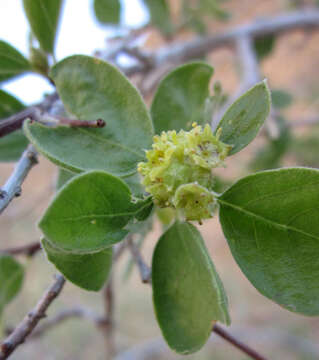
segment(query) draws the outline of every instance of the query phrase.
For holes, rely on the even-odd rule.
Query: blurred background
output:
[[[227,168],[219,172],[221,188],[249,172],[281,166],[306,166],[319,167],[319,127],[316,123],[319,110],[319,27],[299,29],[282,34],[271,41],[267,39],[259,45],[262,49],[259,64],[261,78],[267,78],[270,86],[275,92],[273,117],[277,119],[274,134],[271,129],[263,132],[252,144],[239,154],[227,160]],[[232,324],[229,331],[258,350],[269,359],[313,360],[319,358],[319,322],[317,318],[308,318],[285,310],[260,295],[242,274],[231,255],[217,220],[213,219],[201,226],[201,231],[224,284],[229,299]],[[172,353],[163,342],[153,311],[150,287],[141,283],[137,270],[133,268],[132,274],[127,276],[128,253],[114,266],[115,326],[115,343],[119,354],[116,359],[178,359],[182,357]],[[91,1],[66,0],[57,40],[56,56],[58,60],[73,54],[100,54],[115,42],[114,36],[124,36],[130,27],[140,28],[149,22],[150,16],[144,4],[137,0],[122,1],[121,27],[102,26],[95,20]],[[295,12],[319,11],[317,1],[269,0],[229,0],[219,3],[223,13],[205,17],[204,24],[197,24],[195,20],[191,26],[180,29],[176,35],[168,37],[153,27],[146,28],[136,40],[144,49],[156,50],[162,46],[208,34],[219,34],[238,25],[260,21],[264,18]],[[11,204],[0,218],[1,248],[25,244],[39,239],[40,234],[35,225],[46,208],[55,191],[57,168],[41,156],[40,164],[33,169],[24,184],[22,196]],[[18,349],[10,358],[18,360],[48,360],[59,359],[64,360],[105,359],[105,346],[103,337],[91,321],[80,319],[71,319],[60,324],[40,338],[29,341]],[[20,258],[27,268],[23,291],[6,309],[3,320],[6,325],[14,327],[33,306],[50,283],[55,270],[41,252],[31,259]],[[0,38],[9,42],[23,53],[27,53],[28,26],[20,1],[0,0]],[[226,98],[236,93],[241,81],[239,65],[233,48],[223,47],[216,49],[204,58],[215,68],[214,81],[220,81]],[[90,307],[98,313],[103,313],[103,304],[100,294],[87,292],[67,283],[64,291],[48,311],[49,318],[62,309],[78,306]],[[54,90],[41,76],[28,75],[6,84],[2,87],[28,105],[40,101],[44,94]],[[237,350],[213,334],[203,350],[194,355],[183,357],[198,360],[248,359]],[[161,232],[161,225],[155,222],[143,245],[142,252],[149,265],[155,243]],[[0,184],[4,183],[12,171],[14,163],[0,163]],[[171,9],[175,18],[179,15],[181,0],[171,0]],[[132,61],[126,54],[117,59],[124,66]],[[152,90],[145,93],[147,102],[152,98]],[[139,86],[139,78],[133,77],[133,81]]]

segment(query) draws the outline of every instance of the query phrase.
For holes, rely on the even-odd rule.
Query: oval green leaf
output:
[[[220,198],[220,219],[224,233],[227,239],[233,255],[241,269],[254,286],[265,296],[291,311],[313,316],[319,314],[319,288],[318,284],[319,272],[319,171],[305,168],[289,168],[262,172],[241,179],[227,190]]]
[[[258,60],[260,61],[271,54],[275,46],[276,41],[276,37],[273,33],[269,35],[263,36],[256,39],[255,38],[254,45],[255,50]]]
[[[158,242],[153,256],[152,271],[153,299],[157,318],[164,337],[171,348],[177,352],[183,354],[193,353],[201,348],[206,342],[211,332],[214,322],[219,321],[227,324],[230,322],[227,307],[227,299],[222,284],[211,260],[201,236],[197,229],[191,224],[177,222],[162,235]]]
[[[31,71],[31,66],[27,59],[18,51],[8,43],[0,39],[0,82],[2,82],[10,79],[20,75],[26,72]]]
[[[5,306],[13,300],[20,290],[22,286],[24,275],[24,270],[22,266],[12,257],[8,255],[0,255],[0,316]]]
[[[39,151],[55,163],[74,172],[80,172],[90,170],[104,170],[114,175],[126,177],[136,172],[136,165],[145,158],[144,149],[150,148],[152,141],[153,129],[151,120],[145,105],[137,90],[133,86],[115,67],[103,61],[91,57],[78,55],[67,58],[56,65],[51,72],[51,76],[55,83],[59,94],[67,110],[79,119],[86,120],[95,120],[102,118],[106,123],[106,127],[97,129],[81,128],[71,128],[64,126],[50,128],[35,122],[25,122],[25,131],[27,136]]]
[[[142,0],[145,4],[149,11],[151,22],[154,26],[158,28],[164,35],[171,35],[173,31],[173,25],[171,21],[171,18],[169,6],[166,0]]]
[[[56,185],[56,189],[58,190],[63,186],[71,179],[75,176],[78,174],[76,174],[71,172],[65,169],[59,167],[58,174]]]
[[[273,107],[280,110],[290,106],[291,105],[293,101],[293,97],[290,93],[285,90],[279,89],[274,89],[272,90],[271,91],[271,95],[272,103]]]
[[[120,23],[121,7],[121,5],[120,0],[94,0],[94,9],[95,15],[98,21],[103,24],[116,24]]]
[[[66,184],[58,193],[41,220],[39,226],[43,232],[46,238],[53,246],[65,251],[79,254],[96,252],[102,250],[123,239],[128,232],[124,229],[129,220],[138,215],[141,211],[150,206],[149,202],[141,202],[141,204],[135,204],[131,202],[131,192],[125,183],[118,178],[104,172],[98,171],[92,171],[75,177]]]
[[[22,131],[23,130],[18,130],[13,133],[0,138],[0,162],[17,161],[15,160],[19,159],[22,153],[25,149],[28,143],[28,142]],[[18,100],[4,91],[0,89],[0,120],[9,116],[23,109],[24,105]]]
[[[24,9],[29,22],[33,33],[39,42],[41,47],[45,52],[53,54],[54,50],[55,41],[57,28],[59,20],[59,16],[61,11],[63,0],[23,0]]]
[[[168,74],[160,83],[152,103],[151,109],[151,113],[156,133],[161,133],[162,131],[173,130],[179,131],[181,129],[190,130],[193,122],[197,122],[199,125],[206,123],[206,116],[205,112],[207,101],[209,97],[209,86],[210,80],[213,74],[213,68],[209,65],[204,63],[196,62],[180,66]]]
[[[230,106],[221,120],[216,130],[216,133],[221,127],[221,133],[220,140],[225,143],[234,146],[230,152],[230,155],[234,154],[241,150],[245,147],[255,138],[261,127],[264,123],[270,111],[270,103],[271,105],[270,92],[266,82],[264,81],[257,84],[238,99]]]
[[[47,255],[49,261],[53,263],[60,272],[72,283],[86,290],[93,291],[99,291],[105,283],[109,275],[112,263],[112,247],[93,254],[75,254],[63,251],[52,246],[47,240],[43,239],[42,241],[42,245]]]

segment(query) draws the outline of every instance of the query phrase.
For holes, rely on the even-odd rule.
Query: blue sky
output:
[[[93,0],[65,0],[63,14],[60,25],[56,45],[56,55],[58,60],[73,54],[85,54],[90,55],[97,49],[105,48],[105,39],[110,32],[109,28],[102,27],[95,22],[92,6]],[[23,11],[22,0],[1,0],[0,9],[0,39],[7,41],[22,52],[23,54],[27,55],[27,41],[29,29],[28,23]],[[28,75],[5,84],[2,88],[12,94],[18,97],[23,103],[30,104],[39,101],[42,97],[44,92],[52,91],[52,87],[42,77],[35,75]],[[122,23],[131,26],[137,26],[147,20],[147,14],[139,0],[126,0],[123,4]]]

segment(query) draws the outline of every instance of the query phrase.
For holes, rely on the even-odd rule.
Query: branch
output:
[[[21,128],[24,121],[24,120],[28,118],[33,120],[37,120],[39,114],[39,110],[36,106],[32,106],[7,118],[0,122],[0,138],[9,134],[12,132],[17,130]]]
[[[33,146],[29,145],[28,147],[22,155],[10,177],[5,184],[0,190],[0,215],[8,205],[13,199],[13,198],[21,195],[21,186],[26,177],[31,169],[37,162],[37,154]]]
[[[247,345],[241,342],[227,332],[221,327],[217,324],[216,323],[213,327],[212,332],[214,332],[217,334],[232,345],[237,348],[243,352],[251,358],[257,360],[265,360],[267,359],[256,352],[256,351],[252,349]]]
[[[222,47],[231,46],[236,42],[239,37],[248,36],[254,39],[273,34],[279,34],[298,29],[319,28],[319,10],[307,11],[298,11],[273,17],[258,19],[258,21],[234,27],[229,30],[217,35],[209,35],[185,42],[182,42],[162,48],[157,55],[154,56],[156,66],[169,61],[176,63],[196,58],[199,58],[215,49]]]
[[[44,335],[45,333],[61,323],[69,319],[76,318],[81,318],[86,319],[90,321],[98,327],[103,320],[102,317],[95,313],[90,309],[82,307],[76,307],[72,308],[63,310],[55,316],[49,319],[44,323],[39,325],[32,334],[29,338],[30,340],[38,338]]]
[[[41,245],[39,241],[36,241],[26,245],[9,248],[1,250],[0,249],[0,254],[20,255],[26,255],[30,257],[34,256],[37,252],[41,250]]]
[[[46,112],[51,109],[52,105],[58,100],[58,95],[56,92],[45,97],[45,99],[40,103],[25,109],[5,119],[0,122],[0,138],[11,133],[12,132],[17,130],[21,128],[25,119],[29,118],[36,121],[38,120],[41,113]]]
[[[8,338],[4,340],[0,346],[0,360],[7,359],[15,350],[18,346],[22,344],[31,333],[41,319],[46,316],[46,311],[55,298],[58,296],[62,289],[65,282],[65,278],[61,275],[57,275],[55,280],[53,284],[49,287],[33,310],[27,314],[25,318],[22,321],[13,331],[8,337]]]
[[[114,338],[114,295],[113,286],[112,273],[109,279],[108,283],[103,292],[104,310],[104,317],[100,321],[98,325],[103,335],[105,342],[105,347],[106,359],[112,359],[116,352],[116,348]]]
[[[234,101],[244,93],[251,87],[260,81],[260,76],[258,60],[254,49],[253,42],[252,38],[247,34],[243,34],[236,39],[236,45],[239,63],[242,72],[241,77],[241,83],[239,87],[236,91],[234,95],[224,104],[218,112],[213,118],[212,125],[213,131],[217,127],[220,121],[227,110],[231,106]]]
[[[140,273],[141,279],[143,283],[151,283],[151,270],[149,266],[147,265],[143,259],[139,250],[135,244],[132,238],[133,237],[128,237],[127,242],[130,251],[134,261],[138,267]]]

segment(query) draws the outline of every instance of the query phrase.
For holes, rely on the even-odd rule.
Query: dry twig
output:
[[[29,312],[19,325],[15,328],[11,334],[4,340],[0,346],[0,360],[7,359],[19,345],[21,345],[32,332],[40,320],[46,316],[46,312],[48,308],[53,301],[60,293],[63,287],[65,280],[62,275],[57,275],[55,280],[53,284],[49,287],[33,310]]]

